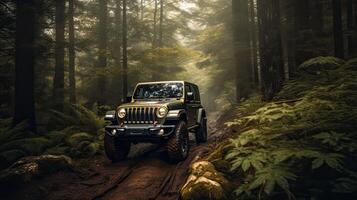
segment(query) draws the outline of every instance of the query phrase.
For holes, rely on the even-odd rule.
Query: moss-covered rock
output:
[[[190,175],[182,188],[180,192],[182,200],[194,200],[205,199],[210,200],[227,199],[227,192],[229,185],[227,179],[220,173],[216,170],[213,164],[207,161],[200,161],[192,164],[190,168]]]
[[[302,64],[300,65],[298,69],[301,71],[303,71],[310,74],[318,74],[326,70],[333,70],[338,68],[342,66],[345,62],[345,61],[335,57],[317,57],[306,61]]]
[[[16,162],[8,168],[0,172],[0,188],[5,190],[14,187],[21,187],[22,185],[30,183],[32,180],[43,177],[61,170],[68,170],[72,168],[72,162],[70,158],[65,156],[43,155],[39,156],[25,157]]]
[[[0,158],[1,162],[0,163],[0,169],[3,169],[8,167],[20,158],[26,156],[27,154],[23,151],[22,150],[14,149],[15,150],[11,150],[3,152],[0,153]]]

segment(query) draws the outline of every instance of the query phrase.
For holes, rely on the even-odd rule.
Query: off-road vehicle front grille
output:
[[[156,107],[127,107],[129,108],[125,108],[126,112],[125,120],[124,123],[131,124],[146,124],[153,123],[157,122],[157,118],[156,113],[158,108]]]

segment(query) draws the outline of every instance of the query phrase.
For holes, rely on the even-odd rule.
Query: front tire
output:
[[[169,140],[167,144],[167,150],[170,161],[177,162],[184,160],[188,156],[189,148],[189,137],[187,127],[185,122],[180,120],[175,129],[174,135]]]
[[[130,151],[131,143],[129,142],[124,141],[120,141],[116,138],[107,134],[105,134],[104,139],[104,149],[107,157],[113,162],[117,162],[125,159],[128,155]]]
[[[198,128],[196,131],[195,137],[196,139],[196,143],[203,143],[207,141],[207,118],[204,116],[202,116],[202,118]]]

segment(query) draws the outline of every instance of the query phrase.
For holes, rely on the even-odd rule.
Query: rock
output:
[[[310,74],[320,74],[322,70],[323,71],[328,70],[333,70],[338,68],[342,66],[345,62],[345,61],[335,57],[317,57],[306,61],[299,66],[298,69],[302,71],[306,72]]]
[[[0,169],[4,169],[8,167],[17,160],[22,157],[26,156],[26,153],[24,151],[16,149],[12,150],[11,150],[3,152],[0,153],[0,158],[1,162],[0,165]]]
[[[200,161],[192,164],[190,170],[190,175],[181,190],[181,196],[183,200],[195,200],[204,199],[211,200],[226,199],[227,190],[229,187],[229,183],[225,177],[221,173],[217,172],[213,164],[207,161]]]
[[[70,158],[65,156],[45,155],[41,156],[37,156],[25,157],[16,162],[8,168],[0,172],[0,187],[3,191],[5,187],[6,188],[20,187],[25,184],[27,184],[33,180],[57,172],[61,170],[68,170],[72,168],[72,162]]]

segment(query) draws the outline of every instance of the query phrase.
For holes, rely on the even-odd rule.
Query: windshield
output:
[[[183,97],[183,83],[157,83],[153,84],[146,84],[138,85],[134,93],[134,99],[147,99],[168,98],[179,98]]]

